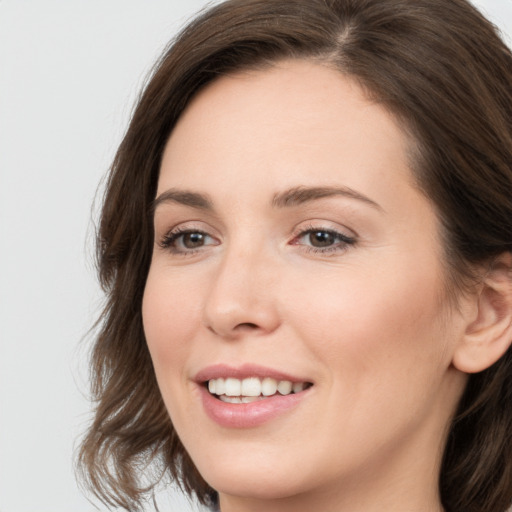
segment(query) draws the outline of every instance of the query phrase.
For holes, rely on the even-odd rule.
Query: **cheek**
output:
[[[295,338],[303,340],[307,345],[310,360],[323,369],[320,375],[326,406],[315,415],[315,424],[320,436],[330,440],[335,436],[353,440],[354,451],[343,444],[340,448],[350,460],[350,454],[357,458],[358,440],[375,450],[387,449],[390,439],[407,435],[430,416],[435,417],[440,414],[437,408],[443,377],[450,361],[446,348],[450,334],[446,329],[442,320],[445,306],[439,299],[440,281],[436,274],[436,267],[421,272],[413,265],[400,267],[400,273],[387,272],[384,261],[375,272],[368,265],[364,268],[351,267],[349,271],[341,273],[339,278],[333,276],[320,287],[316,278],[303,283],[308,290],[308,301],[295,301]],[[298,288],[293,295],[301,297]],[[331,445],[331,450],[336,451],[336,447]]]
[[[351,376],[351,382],[361,382],[366,375],[368,386],[373,382],[380,390],[383,381],[387,384],[419,380],[418,370],[424,373],[424,377],[450,361],[444,361],[447,335],[443,328],[442,316],[446,305],[440,298],[441,281],[437,273],[437,266],[431,263],[417,266],[404,264],[387,268],[384,259],[376,270],[369,267],[353,267],[323,280],[323,285],[319,287],[317,278],[303,284],[307,295],[297,288],[292,295],[296,297],[304,296],[309,299],[301,304],[295,299],[295,318],[301,320],[298,328],[309,341],[309,347],[316,357],[329,365],[335,378],[335,372],[346,377]]]
[[[174,425],[179,425],[187,422],[186,414],[189,408],[184,390],[189,389],[190,383],[186,370],[191,351],[192,342],[200,325],[200,309],[198,305],[200,301],[193,283],[182,283],[166,270],[153,266],[149,273],[144,294],[142,308],[144,330],[147,343],[153,364],[157,381],[162,397]]]
[[[193,283],[183,284],[152,267],[149,273],[144,294],[142,307],[144,330],[148,346],[158,378],[159,374],[167,370],[182,370],[188,353],[189,344],[183,342],[188,339],[192,339],[200,324],[199,320],[200,311],[199,302]],[[169,376],[182,374],[181,373],[169,372]]]

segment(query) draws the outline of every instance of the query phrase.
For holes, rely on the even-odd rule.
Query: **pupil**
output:
[[[319,247],[323,247],[331,245],[334,243],[334,238],[331,233],[323,232],[315,232],[310,234],[310,240],[313,246]]]
[[[188,248],[194,248],[202,246],[204,242],[204,238],[203,234],[199,233],[188,233],[183,235],[183,244]]]

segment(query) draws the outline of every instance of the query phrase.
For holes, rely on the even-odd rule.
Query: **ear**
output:
[[[455,349],[453,357],[453,365],[458,369],[466,373],[475,373],[483,371],[495,363],[508,349],[512,343],[512,253],[502,253],[493,263],[491,267],[485,274],[479,292],[474,297],[476,314],[468,322],[462,339]]]

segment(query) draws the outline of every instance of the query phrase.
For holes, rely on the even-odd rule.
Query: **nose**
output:
[[[204,323],[209,330],[218,336],[227,339],[237,339],[247,335],[262,335],[269,334],[276,330],[280,323],[278,307],[276,266],[267,258],[263,257],[262,252],[255,249],[250,251],[233,249],[226,252],[219,264],[213,272],[215,273],[203,310]]]

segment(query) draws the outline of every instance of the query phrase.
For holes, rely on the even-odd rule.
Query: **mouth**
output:
[[[264,366],[248,363],[234,366],[223,364],[216,364],[204,368],[195,376],[194,380],[201,391],[200,395],[204,410],[211,420],[225,428],[254,428],[273,421],[279,417],[285,417],[302,404],[309,403],[308,397],[313,396],[310,391],[315,385],[309,379]]]
[[[235,404],[245,404],[269,399],[278,396],[284,396],[301,393],[312,386],[312,383],[304,381],[281,380],[270,377],[261,377],[253,376],[241,379],[234,377],[227,377],[211,378],[203,383],[209,394],[223,402]]]

